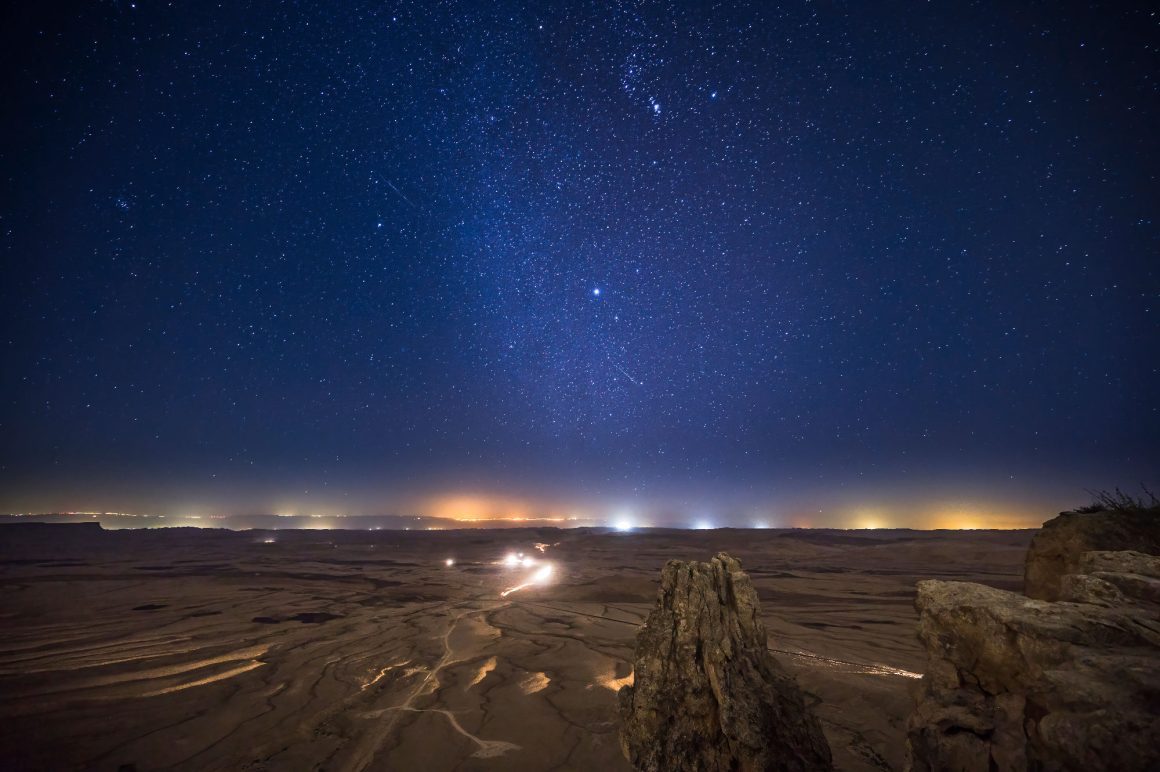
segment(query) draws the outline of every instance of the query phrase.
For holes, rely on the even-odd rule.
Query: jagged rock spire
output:
[[[664,568],[657,603],[637,637],[634,685],[620,689],[621,744],[626,756],[636,769],[649,772],[695,770],[831,770],[831,753],[816,717],[810,712],[794,679],[777,664],[767,646],[767,633],[759,617],[759,601],[754,587],[737,560],[722,552],[708,563],[669,561]]]

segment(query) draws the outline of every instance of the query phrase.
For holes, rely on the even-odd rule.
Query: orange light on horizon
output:
[[[546,522],[564,522],[569,519],[536,502],[515,498],[481,494],[450,494],[435,497],[427,501],[423,509],[432,517],[463,522],[499,521],[521,522],[527,521]]]
[[[842,518],[848,528],[873,530],[887,528],[898,527],[897,517],[892,516],[889,511],[882,507],[873,506],[871,507],[858,507]]]
[[[1019,529],[1039,526],[1039,521],[1033,516],[1022,515],[1016,512],[996,510],[984,505],[979,506],[956,504],[935,508],[922,516],[921,528],[956,530]]]

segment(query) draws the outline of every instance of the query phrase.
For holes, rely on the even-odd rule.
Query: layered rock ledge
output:
[[[1126,770],[1160,769],[1160,558],[1133,551],[1089,551],[1060,561],[1071,570],[1052,581],[1054,603],[974,584],[931,580],[918,583],[919,637],[928,650],[928,663],[916,709],[908,722],[909,768],[916,772],[939,770]]]
[[[622,750],[635,769],[649,772],[695,770],[829,770],[832,766],[830,752],[818,720],[807,707],[796,682],[774,659],[768,648],[766,630],[759,617],[759,601],[754,587],[737,560],[722,552],[708,563],[669,561],[664,568],[657,603],[637,637],[634,685],[619,690]]]
[[[1135,551],[1153,555],[1160,554],[1160,515],[1147,511],[1109,511],[1096,513],[1064,512],[1046,523],[1034,537],[1027,554],[1025,566],[1024,591],[1028,597],[1046,600],[1061,600],[1061,584],[1063,577],[1082,573],[1080,564],[1083,554],[1094,551]]]

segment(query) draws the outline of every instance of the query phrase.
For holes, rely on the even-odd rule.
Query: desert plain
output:
[[[172,529],[107,531],[92,526],[0,526],[0,753],[4,770],[628,770],[617,737],[616,691],[631,680],[634,635],[654,602],[661,568],[669,559],[706,560],[723,550],[740,559],[759,592],[771,650],[799,682],[822,721],[838,770],[901,770],[905,755],[905,722],[926,658],[915,638],[914,584],[921,578],[944,578],[1020,590],[1024,556],[1033,531],[647,530],[632,532],[548,528],[428,531],[243,531]]]

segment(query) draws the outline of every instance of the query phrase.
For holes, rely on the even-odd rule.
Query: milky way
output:
[[[1156,351],[1157,243],[1157,17],[1145,11],[1059,3],[726,3],[628,3],[164,4],[141,1],[6,10],[3,222],[0,508],[133,507],[161,510],[202,505],[259,512],[289,501],[353,511],[386,511],[417,495],[482,490],[582,504],[682,507],[719,499],[744,507],[897,494],[1082,503],[1083,488],[1146,481],[1157,467]]]

